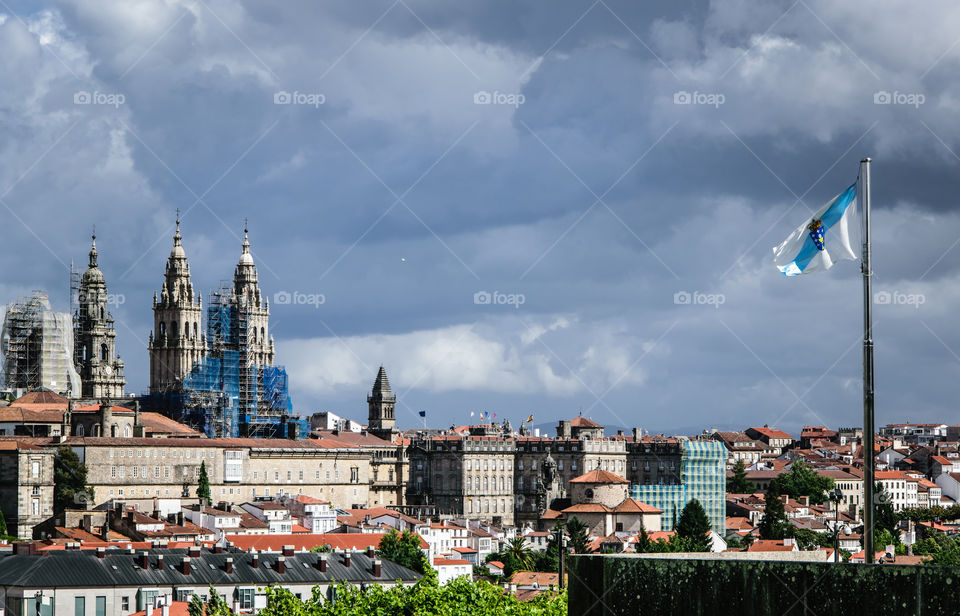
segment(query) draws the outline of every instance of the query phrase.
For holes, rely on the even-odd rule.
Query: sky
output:
[[[877,422],[959,422],[960,338],[954,309],[960,299],[960,82],[960,7],[950,1],[873,3],[870,8],[826,1],[492,1],[468,3],[407,0],[267,3],[226,0],[144,0],[116,3],[2,1],[0,7],[0,215],[3,225],[1,302],[44,288],[59,310],[67,310],[70,263],[85,267],[93,226],[130,392],[146,391],[152,295],[161,285],[178,211],[195,288],[205,295],[233,277],[246,221],[280,363],[287,367],[296,412],[330,411],[361,420],[378,366],[385,365],[396,395],[399,427],[442,426],[469,422],[471,412],[549,425],[581,413],[609,426],[678,434],[767,424],[797,433],[802,425],[861,426],[862,287],[858,262],[842,261],[829,272],[787,279],[773,267],[771,248],[857,178],[860,158],[872,157]]]

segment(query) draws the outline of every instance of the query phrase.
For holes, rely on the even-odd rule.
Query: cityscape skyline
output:
[[[1,304],[44,288],[56,310],[64,310],[70,260],[82,270],[90,229],[96,224],[101,267],[115,299],[116,343],[131,393],[147,391],[151,297],[160,287],[178,207],[196,289],[205,296],[229,276],[239,252],[245,218],[264,296],[270,299],[278,363],[288,367],[294,411],[304,414],[325,410],[362,420],[368,380],[383,363],[396,389],[398,425],[442,427],[467,422],[471,410],[547,425],[581,411],[606,425],[673,433],[769,424],[798,434],[801,425],[860,425],[860,290],[856,263],[842,263],[826,278],[787,281],[774,270],[770,250],[800,221],[853,181],[860,156],[874,157],[877,423],[952,421],[960,344],[950,308],[960,288],[953,99],[954,36],[933,5],[911,15],[929,35],[908,53],[891,54],[905,42],[868,37],[844,8],[817,1],[747,12],[728,2],[638,7],[626,2],[525,6],[529,21],[491,6],[472,7],[468,18],[431,2],[277,7],[269,17],[254,7],[151,6],[119,15],[59,2],[39,7],[13,2],[0,23],[0,44],[17,59],[3,103],[10,150],[0,156],[0,193],[9,236],[0,252],[14,266],[0,285]],[[798,75],[796,86],[756,80],[756,73]],[[877,23],[899,23],[896,8],[878,7]],[[825,101],[821,83],[836,84]]]

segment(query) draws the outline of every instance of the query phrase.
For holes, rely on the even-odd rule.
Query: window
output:
[[[241,609],[252,609],[254,605],[254,598],[255,588],[238,588],[238,597]]]
[[[125,612],[130,610],[130,603],[129,599],[131,599],[127,596],[123,596],[122,598],[121,596],[121,611]]]
[[[176,601],[189,602],[191,597],[195,592],[191,589],[176,589]]]
[[[81,596],[75,597],[75,601],[74,616],[85,616],[85,597]]]
[[[95,596],[95,604],[96,616],[106,616],[106,596]]]
[[[33,486],[32,489],[32,495],[37,496],[41,495],[40,494],[40,486]]]
[[[350,472],[351,470],[351,480],[350,478],[351,483],[358,483],[358,471],[359,471],[358,467],[351,467]]]
[[[40,499],[32,499],[32,515],[37,516],[41,515],[40,514]]]
[[[274,473],[275,477],[275,481],[279,481],[279,471],[275,471]]]
[[[134,478],[138,478],[139,476],[139,467],[135,466],[133,466],[132,471],[132,477]]]
[[[39,460],[33,460],[31,463],[31,478],[37,478],[40,476],[40,472],[41,468]]]
[[[287,481],[290,481],[292,477],[292,471],[288,470],[286,475]]]
[[[117,476],[117,467],[115,466],[111,466],[111,478],[116,478]]]

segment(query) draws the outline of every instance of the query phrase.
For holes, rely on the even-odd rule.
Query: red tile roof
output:
[[[580,416],[573,418],[570,423],[571,427],[584,428],[602,428],[602,425],[587,418]]]
[[[626,484],[630,483],[627,479],[605,470],[596,469],[570,480],[570,483],[605,483]]]
[[[462,559],[449,559],[437,557],[433,562],[434,566],[446,566],[467,565],[471,565],[470,561]]]
[[[171,601],[169,608],[169,616],[189,616],[189,602],[181,601]],[[132,616],[146,616],[148,611],[142,610],[131,615]],[[161,610],[153,610],[153,613],[159,613]]]
[[[653,506],[636,500],[631,498],[627,498],[612,510],[616,513],[663,513],[663,511]]]

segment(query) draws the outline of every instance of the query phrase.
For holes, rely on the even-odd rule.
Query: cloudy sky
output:
[[[960,82],[960,7],[949,1],[872,3],[871,8],[826,1],[499,1],[460,3],[413,0],[266,3],[225,0],[142,0],[117,4],[1,1],[0,10],[0,215],[4,232],[2,302],[42,287],[66,310],[70,260],[84,267],[93,224],[109,289],[121,300],[113,308],[130,391],[146,390],[152,293],[160,287],[178,207],[195,286],[205,294],[233,276],[246,219],[264,293],[270,299],[279,363],[287,365],[297,412],[329,410],[363,419],[367,392],[382,362],[400,398],[397,415],[401,427],[418,426],[420,408],[435,427],[459,423],[482,409],[517,422],[533,411],[539,424],[582,413],[606,424],[673,432],[770,423],[794,432],[805,424],[860,425],[861,286],[857,262],[843,262],[828,273],[787,280],[771,264],[771,247],[856,178],[860,157],[873,156],[875,290],[882,294],[876,310],[877,421],[960,421],[955,404],[960,373],[960,341],[955,308],[960,300]]]

